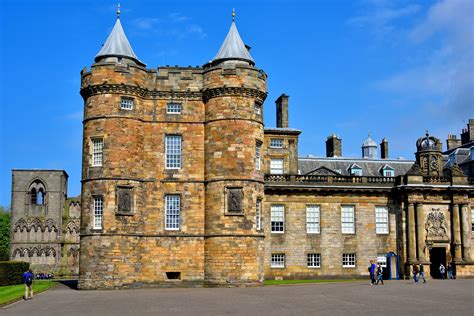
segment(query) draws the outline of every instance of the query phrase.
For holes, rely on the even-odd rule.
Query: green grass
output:
[[[305,280],[264,280],[264,285],[275,285],[296,284],[317,283],[332,283],[345,282],[349,282],[360,281],[360,278],[359,280],[355,279],[307,279]]]
[[[24,288],[24,284],[15,285],[3,286],[0,287],[0,306],[17,300],[23,298],[24,293],[25,289]],[[33,284],[33,291],[35,295],[48,289],[55,286],[56,284],[55,282],[44,280],[46,281],[35,281]]]

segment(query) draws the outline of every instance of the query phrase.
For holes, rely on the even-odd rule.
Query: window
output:
[[[355,265],[356,261],[356,255],[354,254],[343,254],[342,261],[342,263],[343,267],[348,268],[357,266]]]
[[[270,162],[270,174],[283,174],[283,159],[271,159]]]
[[[307,255],[307,267],[310,268],[320,268],[320,254],[312,253],[308,254]]]
[[[261,207],[262,201],[261,199],[257,199],[256,202],[256,228],[257,230],[261,230]]]
[[[133,110],[134,102],[134,100],[130,98],[126,98],[122,97],[120,106],[122,110]]]
[[[166,135],[165,140],[166,163],[165,165],[167,169],[177,169],[181,168],[181,146],[182,140],[181,136],[177,135]]]
[[[355,167],[351,168],[351,172],[350,170],[351,175],[356,176],[362,176],[362,169]]]
[[[167,103],[166,109],[166,113],[169,114],[181,114],[182,109],[182,105],[179,103]]]
[[[166,195],[165,198],[165,229],[168,230],[179,230],[180,228],[180,196],[178,195]]]
[[[341,209],[341,232],[344,234],[354,234],[355,232],[354,217],[354,206],[342,206]]]
[[[102,229],[103,221],[103,198],[101,197],[94,197],[93,202],[93,228],[96,229]]]
[[[101,138],[95,138],[97,139],[92,139],[92,166],[102,166],[103,160],[103,139]]]
[[[261,115],[261,104],[257,103],[255,103],[254,106],[254,110],[256,115]]]
[[[388,234],[389,232],[388,217],[388,208],[384,206],[379,206],[375,207],[375,212],[376,230],[376,234]]]
[[[285,254],[272,254],[271,261],[271,267],[274,268],[284,268],[285,266]]]
[[[379,264],[384,268],[386,268],[387,264],[387,259],[385,255],[386,254],[378,254],[377,257],[377,264]]]
[[[261,168],[261,142],[257,142],[256,145],[255,162],[256,166],[256,170],[260,170]]]
[[[307,233],[311,233],[318,234],[320,233],[320,207],[317,205],[308,205],[306,208],[306,223]]]
[[[31,203],[32,205],[36,205],[37,203],[37,193],[36,188],[34,188],[30,191]]]
[[[284,231],[284,205],[272,205],[271,208],[271,232],[274,233],[283,233]]]
[[[283,148],[283,139],[270,139],[270,148]]]
[[[36,204],[39,205],[43,205],[44,203],[44,193],[42,188],[41,187],[38,191],[37,195],[37,199]]]
[[[383,176],[386,177],[394,177],[394,171],[395,170],[385,169],[383,171]]]

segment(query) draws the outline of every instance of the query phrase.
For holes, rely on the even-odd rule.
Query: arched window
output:
[[[39,205],[43,205],[44,203],[44,193],[42,188],[40,188],[37,195],[36,204]]]
[[[30,185],[29,189],[30,199],[30,204],[33,205],[44,205],[45,203],[46,192],[46,188],[42,181],[38,180],[36,180]]]

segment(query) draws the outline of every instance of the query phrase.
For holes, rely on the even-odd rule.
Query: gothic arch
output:
[[[46,227],[50,233],[51,232],[54,230],[56,232],[58,232],[58,230],[54,221],[54,220],[51,219],[47,219],[44,226],[44,231],[46,231]]]
[[[70,234],[77,233],[75,234],[79,233],[79,230],[75,222],[73,221],[69,221],[68,225],[67,223],[66,231],[70,233]]]
[[[44,180],[38,177],[35,177],[29,184],[27,188],[28,195],[29,199],[29,204],[32,205],[45,205],[46,203],[46,194],[48,191],[48,189]]]
[[[14,227],[14,232],[17,232],[19,230],[20,232],[24,232],[22,231],[26,230],[28,231],[28,225],[25,219],[21,218],[16,222],[16,223]]]
[[[28,228],[28,231],[31,231],[33,228],[35,232],[38,232],[39,229],[42,232],[44,232],[44,227],[43,223],[37,218],[35,218],[30,221],[30,224]]]

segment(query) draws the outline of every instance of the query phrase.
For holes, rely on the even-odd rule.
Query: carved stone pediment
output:
[[[427,218],[425,223],[425,227],[427,239],[434,240],[441,240],[445,241],[449,240],[446,218],[443,212],[438,209],[433,208],[429,214],[428,212]]]

